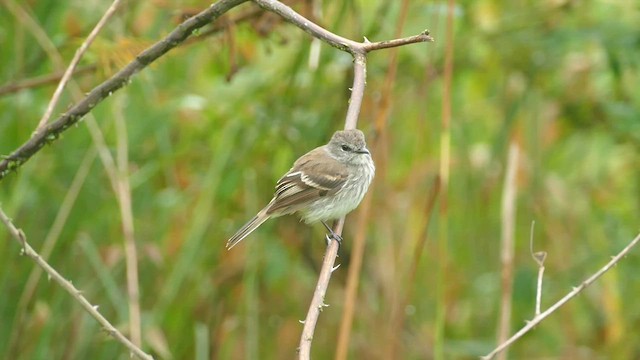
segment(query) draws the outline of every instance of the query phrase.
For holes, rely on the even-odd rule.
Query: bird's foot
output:
[[[341,247],[343,238],[341,236],[334,233],[329,233],[331,234],[326,234],[325,237],[327,245],[328,246],[330,245],[332,240],[334,240],[338,242],[339,247]]]
[[[335,233],[331,227],[329,226],[323,221],[322,223],[329,232],[329,234],[326,234],[325,238],[327,243],[328,247],[333,239],[334,240],[338,242],[339,248],[341,247],[343,238],[339,235]]]

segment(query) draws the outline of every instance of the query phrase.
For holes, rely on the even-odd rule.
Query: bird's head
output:
[[[361,130],[353,129],[352,129],[335,132],[328,145],[328,151],[334,158],[343,163],[354,164],[363,164],[370,161],[371,154],[367,148],[364,135]]]

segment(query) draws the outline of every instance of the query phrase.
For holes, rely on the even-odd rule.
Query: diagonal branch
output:
[[[493,359],[498,354],[513,344],[517,340],[531,330],[542,321],[581,292],[620,261],[625,256],[630,252],[632,248],[640,242],[640,234],[638,234],[630,243],[615,256],[603,267],[591,276],[554,304],[545,311],[537,315],[510,338],[501,344],[487,355],[482,357],[483,360]]]
[[[30,139],[9,155],[0,160],[0,180],[21,166],[27,161],[45,145],[54,141],[66,130],[80,120],[97,105],[118,90],[128,84],[133,76],[192,35],[194,31],[210,23],[232,8],[247,0],[221,0],[198,14],[186,20],[163,39],[150,47],[137,56],[134,60],[113,76],[90,91],[86,97],[61,116],[40,131],[34,133]]]
[[[63,288],[93,317],[97,320],[107,333],[128,348],[131,353],[141,359],[146,360],[150,360],[154,358],[135,345],[114,327],[98,310],[98,306],[91,304],[73,284],[62,276],[52,267],[27,243],[25,234],[13,224],[6,214],[0,208],[0,221],[7,227],[12,237],[23,247],[23,253],[29,257],[52,278],[56,282]]]

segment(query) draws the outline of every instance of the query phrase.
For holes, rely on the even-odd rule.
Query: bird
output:
[[[275,194],[270,202],[232,236],[227,240],[226,247],[229,251],[270,218],[296,213],[300,214],[302,220],[309,224],[320,221],[329,231],[332,237],[340,243],[342,239],[327,225],[326,221],[341,218],[358,206],[364,197],[375,175],[375,166],[370,152],[367,148],[364,133],[357,129],[348,129],[335,132],[328,143],[314,149],[303,155],[295,161],[291,169],[278,180],[275,187]]]

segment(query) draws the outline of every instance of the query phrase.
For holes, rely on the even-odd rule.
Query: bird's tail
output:
[[[267,207],[261,211],[241,228],[228,240],[226,246],[227,250],[229,250],[236,245],[246,237],[263,223],[271,217],[271,215],[267,214]]]

